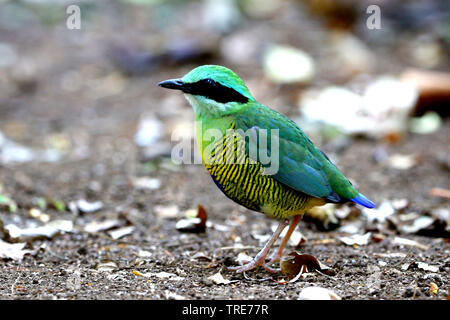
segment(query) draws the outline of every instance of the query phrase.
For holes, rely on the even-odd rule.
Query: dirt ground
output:
[[[18,204],[15,214],[1,206],[0,219],[4,225],[34,226],[41,223],[30,217],[30,209],[36,207],[36,198],[56,199],[66,204],[65,211],[49,206],[44,210],[51,220],[61,219],[73,221],[74,230],[46,239],[27,240],[27,249],[39,251],[20,260],[0,259],[0,299],[297,299],[302,289],[312,285],[328,288],[344,299],[446,299],[449,294],[450,249],[447,237],[426,232],[406,234],[388,223],[369,222],[360,212],[352,222],[359,222],[360,233],[370,232],[378,237],[365,245],[348,246],[338,239],[347,234],[336,230],[323,231],[310,221],[301,222],[298,230],[308,239],[297,248],[290,244],[284,254],[294,250],[312,255],[333,269],[334,276],[314,272],[292,283],[280,284],[275,281],[283,278],[281,274],[273,275],[259,269],[243,275],[226,270],[226,266],[236,265],[235,259],[241,251],[253,257],[263,245],[254,235],[268,235],[277,222],[237,205],[220,193],[202,165],[173,165],[170,160],[170,149],[158,154],[156,149],[138,147],[134,140],[141,115],[154,114],[167,129],[160,139],[169,143],[171,128],[179,123],[193,122],[193,113],[181,95],[156,87],[158,81],[181,76],[199,63],[190,63],[160,67],[143,75],[123,75],[107,55],[111,43],[136,42],[146,40],[153,47],[168,35],[143,27],[147,21],[137,9],[120,11],[114,6],[109,6],[83,30],[67,30],[62,22],[51,26],[35,22],[9,28],[2,25],[0,32],[1,41],[13,43],[23,65],[13,68],[21,73],[11,75],[10,81],[2,83],[0,130],[8,139],[37,150],[55,146],[65,154],[61,159],[50,162],[34,160],[29,162],[0,164],[0,193],[8,195]],[[448,199],[429,195],[433,188],[449,188],[449,170],[450,120],[443,117],[443,123],[437,132],[425,135],[408,133],[399,141],[391,143],[365,138],[350,138],[344,145],[328,143],[317,137],[311,137],[337,164],[343,173],[356,183],[360,191],[378,204],[386,200],[407,199],[409,205],[397,217],[408,214],[431,215],[436,209],[448,209]],[[295,101],[299,92],[289,87],[276,86],[261,78],[260,66],[235,66],[258,100],[294,117],[299,116]],[[207,210],[209,224],[205,233],[182,233],[175,226],[188,209],[196,208],[199,203]],[[121,226],[134,226],[133,232],[116,240],[106,231],[88,233],[84,229],[89,222],[108,220],[118,221]],[[391,167],[378,159],[381,154],[414,154],[416,162],[412,168],[404,170]],[[294,28],[273,18],[272,23],[284,31],[270,35],[306,45],[315,41],[296,33]],[[384,49],[379,49],[385,60],[375,72],[381,74],[387,70],[400,71],[406,64]],[[69,210],[68,204],[79,199],[102,202],[103,207],[95,212],[79,213]],[[158,178],[160,186],[150,189],[135,187],[136,177]],[[254,21],[245,26],[250,34],[270,29],[260,21]],[[322,72],[317,83],[330,83],[339,76]],[[217,285],[209,277],[219,272],[231,282]],[[222,54],[206,61],[234,66]],[[419,245],[399,245],[395,238],[405,238],[415,241]],[[173,218],[161,217],[173,205],[179,211]],[[186,22],[190,20],[197,7],[186,7]],[[421,262],[439,269],[429,271],[419,267]],[[183,32],[175,28],[169,32],[182,36]],[[430,292],[430,283],[437,285],[438,291]],[[311,46],[311,52],[318,52],[318,44]],[[317,24],[307,20],[300,24]],[[326,58],[316,54],[318,61]],[[343,218],[341,226],[349,222]]]
[[[253,248],[245,250],[248,254],[256,254],[261,244],[250,235],[249,230],[260,234],[269,233],[273,222],[260,214],[245,210],[230,201],[216,189],[200,165],[182,168],[177,172],[159,172],[163,185],[160,192],[133,192],[128,186],[126,170],[110,178],[106,173],[101,180],[108,193],[101,192],[95,197],[108,204],[102,213],[92,213],[93,217],[75,217],[65,214],[82,226],[85,219],[99,219],[123,214],[137,227],[136,233],[119,240],[114,240],[102,234],[70,233],[49,240],[32,242],[35,248],[46,242],[47,249],[35,256],[26,256],[22,262],[2,261],[0,295],[6,299],[26,298],[41,299],[65,298],[78,299],[168,299],[174,294],[190,299],[296,299],[302,287],[315,285],[331,289],[345,299],[441,299],[447,296],[449,276],[449,246],[443,239],[410,235],[406,237],[430,247],[425,249],[392,244],[396,233],[388,233],[383,241],[356,248],[336,241],[321,245],[319,239],[334,239],[343,234],[336,232],[318,232],[312,224],[301,223],[300,228],[308,240],[300,247],[300,252],[311,254],[331,267],[336,272],[335,276],[317,274],[290,284],[280,285],[271,280],[259,281],[246,280],[243,276],[225,270],[224,266],[234,264],[234,259],[241,250],[225,250],[220,248],[234,246],[234,236],[240,236],[243,244]],[[369,155],[363,160],[350,162],[356,149],[370,150],[371,146],[366,141],[353,144],[341,156],[348,160],[347,167],[353,167],[353,177],[367,182],[366,187],[372,191],[375,202],[390,194],[406,198],[409,192],[400,186],[412,181],[421,181],[411,201],[411,207],[419,211],[437,204],[427,196],[430,187],[446,180],[446,171],[436,166],[420,167],[413,174],[389,173],[389,181],[384,185],[358,172],[367,171],[371,162]],[[82,164],[34,165],[24,166],[21,171],[35,185],[43,186],[39,193],[56,195],[63,199],[74,197],[69,191],[79,185],[81,195],[87,191],[80,180],[80,171],[94,165],[88,161]],[[176,201],[182,208],[194,207],[200,202],[207,208],[210,220],[221,225],[229,225],[229,221],[238,220],[239,224],[224,232],[209,228],[205,234],[187,234],[178,232],[175,227],[176,220],[162,220],[155,218],[151,208],[159,203],[172,203]],[[414,137],[397,148],[408,150],[410,143],[424,150],[417,150],[428,154],[429,163],[435,161],[431,150],[439,150],[445,147],[446,141],[437,139],[445,135],[440,132],[434,136]],[[15,177],[16,170],[2,170],[2,181],[9,181],[8,186],[26,200],[31,194]],[[403,272],[401,265],[413,262],[423,262],[440,267],[438,273],[413,268]],[[207,278],[219,271],[228,279],[237,281],[227,285],[217,285]],[[114,270],[99,272],[96,267],[103,261],[112,261],[117,265]],[[154,275],[162,271],[178,275],[182,280],[161,279]],[[249,273],[252,278],[279,278],[259,270]],[[442,288],[436,297],[430,294],[430,281]],[[404,253],[405,257],[383,257],[392,253]],[[148,278],[133,274],[134,269],[142,274],[154,273]],[[139,257],[140,250],[151,252],[149,257]],[[67,182],[57,182],[62,173],[67,176]],[[192,258],[200,252],[199,259]],[[380,260],[387,264],[380,266]],[[449,134],[448,125],[444,129]]]

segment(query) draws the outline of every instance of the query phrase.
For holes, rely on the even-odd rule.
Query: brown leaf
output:
[[[290,253],[288,258],[284,259],[280,262],[282,274],[286,275],[290,279],[296,277],[299,273],[313,271],[311,270],[316,270],[322,273],[329,275],[335,275],[334,271],[328,267],[317,260],[314,256],[306,254],[299,254],[295,251]]]
[[[198,206],[198,211],[197,218],[200,218],[201,221],[200,226],[203,226],[201,227],[206,228],[207,214],[207,213],[204,207],[200,204]]]
[[[206,211],[203,206],[199,204],[198,207],[196,216],[193,218],[182,219],[178,221],[176,225],[176,229],[181,232],[197,233],[201,233],[206,231],[206,227],[207,215]]]

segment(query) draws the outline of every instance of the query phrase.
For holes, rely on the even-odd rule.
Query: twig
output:
[[[411,247],[410,247],[404,258],[399,262],[392,267],[396,267],[402,264],[409,256],[413,248]]]

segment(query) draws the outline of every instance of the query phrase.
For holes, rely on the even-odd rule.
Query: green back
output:
[[[267,153],[271,152],[270,135],[270,129],[278,129],[279,139],[279,171],[272,177],[280,182],[296,190],[318,198],[326,198],[334,202],[340,202],[357,196],[358,192],[347,179],[326,156],[323,152],[314,146],[314,145],[302,130],[291,120],[285,116],[257,102],[250,102],[247,107],[233,115],[236,120],[237,128],[244,130],[253,129],[255,130],[264,129],[268,130],[268,138],[267,149],[262,151]]]

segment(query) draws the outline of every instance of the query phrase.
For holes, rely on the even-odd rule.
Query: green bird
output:
[[[277,271],[269,265],[280,261],[283,249],[302,216],[310,208],[328,203],[343,203],[351,201],[368,208],[374,208],[375,204],[356,190],[348,180],[321,150],[317,148],[300,128],[286,116],[256,101],[242,80],[231,70],[222,66],[212,65],[203,65],[192,70],[180,79],[167,80],[159,83],[161,87],[182,91],[195,112],[197,141],[204,165],[219,189],[232,200],[252,210],[261,212],[272,218],[282,220],[268,242],[254,258],[243,265],[229,268],[238,272],[243,272],[261,266],[272,272]],[[270,256],[268,264],[266,258],[271,247],[290,221],[290,226],[278,249]]]

